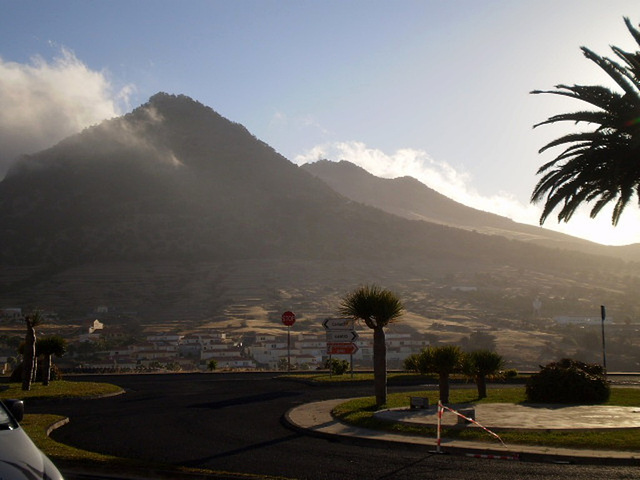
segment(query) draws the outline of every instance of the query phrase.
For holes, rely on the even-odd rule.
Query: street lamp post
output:
[[[605,376],[607,372],[606,356],[605,339],[605,333],[604,324],[606,316],[606,310],[604,305],[601,305],[601,317],[602,323],[601,321],[602,341],[602,349],[603,365]]]

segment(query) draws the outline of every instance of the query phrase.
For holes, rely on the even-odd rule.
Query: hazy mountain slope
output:
[[[346,161],[334,162],[326,160],[321,160],[301,167],[324,181],[336,191],[354,200],[409,219],[416,219],[494,235],[500,235],[513,239],[550,247],[571,249],[601,255],[613,255],[632,260],[640,261],[640,251],[637,246],[619,247],[607,247],[574,237],[538,227],[518,223],[498,215],[465,206],[437,192],[411,177],[404,177],[393,179],[385,179],[374,176],[358,166]]]
[[[5,228],[0,254],[1,263],[18,265],[49,264],[64,266],[98,261],[197,260],[222,260],[253,258],[383,258],[465,252],[463,245],[476,242],[482,257],[495,248],[490,241],[431,224],[411,222],[347,200],[312,175],[285,159],[242,127],[187,97],[158,94],[128,115],[105,122],[59,143],[55,147],[20,160],[0,184],[0,222]]]

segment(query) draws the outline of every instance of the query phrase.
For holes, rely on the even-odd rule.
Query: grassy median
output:
[[[122,388],[116,385],[104,383],[67,381],[61,380],[51,382],[48,386],[44,386],[40,383],[32,383],[30,391],[23,391],[20,383],[13,383],[3,384],[4,388],[0,392],[0,399],[7,398],[25,400],[25,403],[29,400],[47,399],[46,400],[82,397],[86,398],[99,397],[118,394],[123,392]]]
[[[580,448],[635,451],[640,450],[640,429],[610,429],[606,430],[554,431],[502,431],[498,434],[506,444],[523,444],[562,448]],[[376,409],[374,396],[347,401],[336,407],[333,411],[334,416],[345,423],[372,429],[421,435],[436,438],[436,432],[434,427],[386,422],[373,417]],[[463,403],[510,403],[517,404],[525,401],[525,387],[511,387],[507,388],[490,389],[488,398],[478,400],[476,388],[452,389],[450,393],[450,404]],[[632,388],[612,388],[610,400],[604,405],[629,406],[640,406],[640,389]],[[431,404],[437,404],[439,394],[437,390],[406,393],[388,394],[386,408],[406,408],[409,404],[409,397],[416,396],[428,397]],[[478,429],[443,428],[442,437],[449,439],[492,442],[497,440]]]

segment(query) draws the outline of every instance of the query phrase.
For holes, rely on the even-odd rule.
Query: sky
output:
[[[640,3],[636,0],[387,0],[192,0],[185,2],[162,0],[59,1],[0,0],[0,179],[17,156],[37,152],[82,129],[134,109],[156,93],[185,94],[238,123],[297,165],[322,159],[352,161],[377,176],[392,178],[409,175],[460,203],[508,217],[520,222],[537,225],[542,206],[529,203],[540,166],[556,157],[553,151],[539,155],[538,149],[575,126],[531,127],[554,114],[582,109],[581,103],[553,95],[530,95],[533,89],[552,89],[557,83],[613,86],[597,66],[582,56],[581,45],[611,57],[610,45],[638,50],[622,19],[627,15],[635,25],[640,24]],[[543,227],[613,246],[640,242],[640,206],[631,203],[616,228],[611,226],[610,208],[591,220],[586,209],[560,225],[553,214]]]

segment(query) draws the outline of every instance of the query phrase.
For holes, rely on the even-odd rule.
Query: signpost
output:
[[[354,322],[352,319],[332,318],[328,318],[323,321],[323,326],[327,331],[334,330],[354,330]]]
[[[292,326],[295,322],[296,318],[294,313],[290,311],[287,311],[282,314],[282,323],[288,327]]]
[[[282,322],[287,328],[287,371],[289,372],[291,367],[290,358],[290,328],[295,322],[296,318],[294,313],[290,311],[287,311],[282,314]]]
[[[338,354],[347,355],[351,355],[355,354],[358,350],[358,346],[353,343],[330,343],[332,344],[327,344],[327,348],[329,355]]]
[[[324,320],[323,325],[326,330],[327,353],[331,364],[331,356],[335,354],[342,355],[350,355],[351,373],[353,378],[353,355],[358,351],[358,347],[355,343],[359,336],[354,329],[354,321],[351,319],[335,318],[328,318]]]
[[[337,344],[348,343],[352,343],[356,341],[359,337],[355,330],[327,330],[326,335],[326,339],[328,344],[339,343]]]

